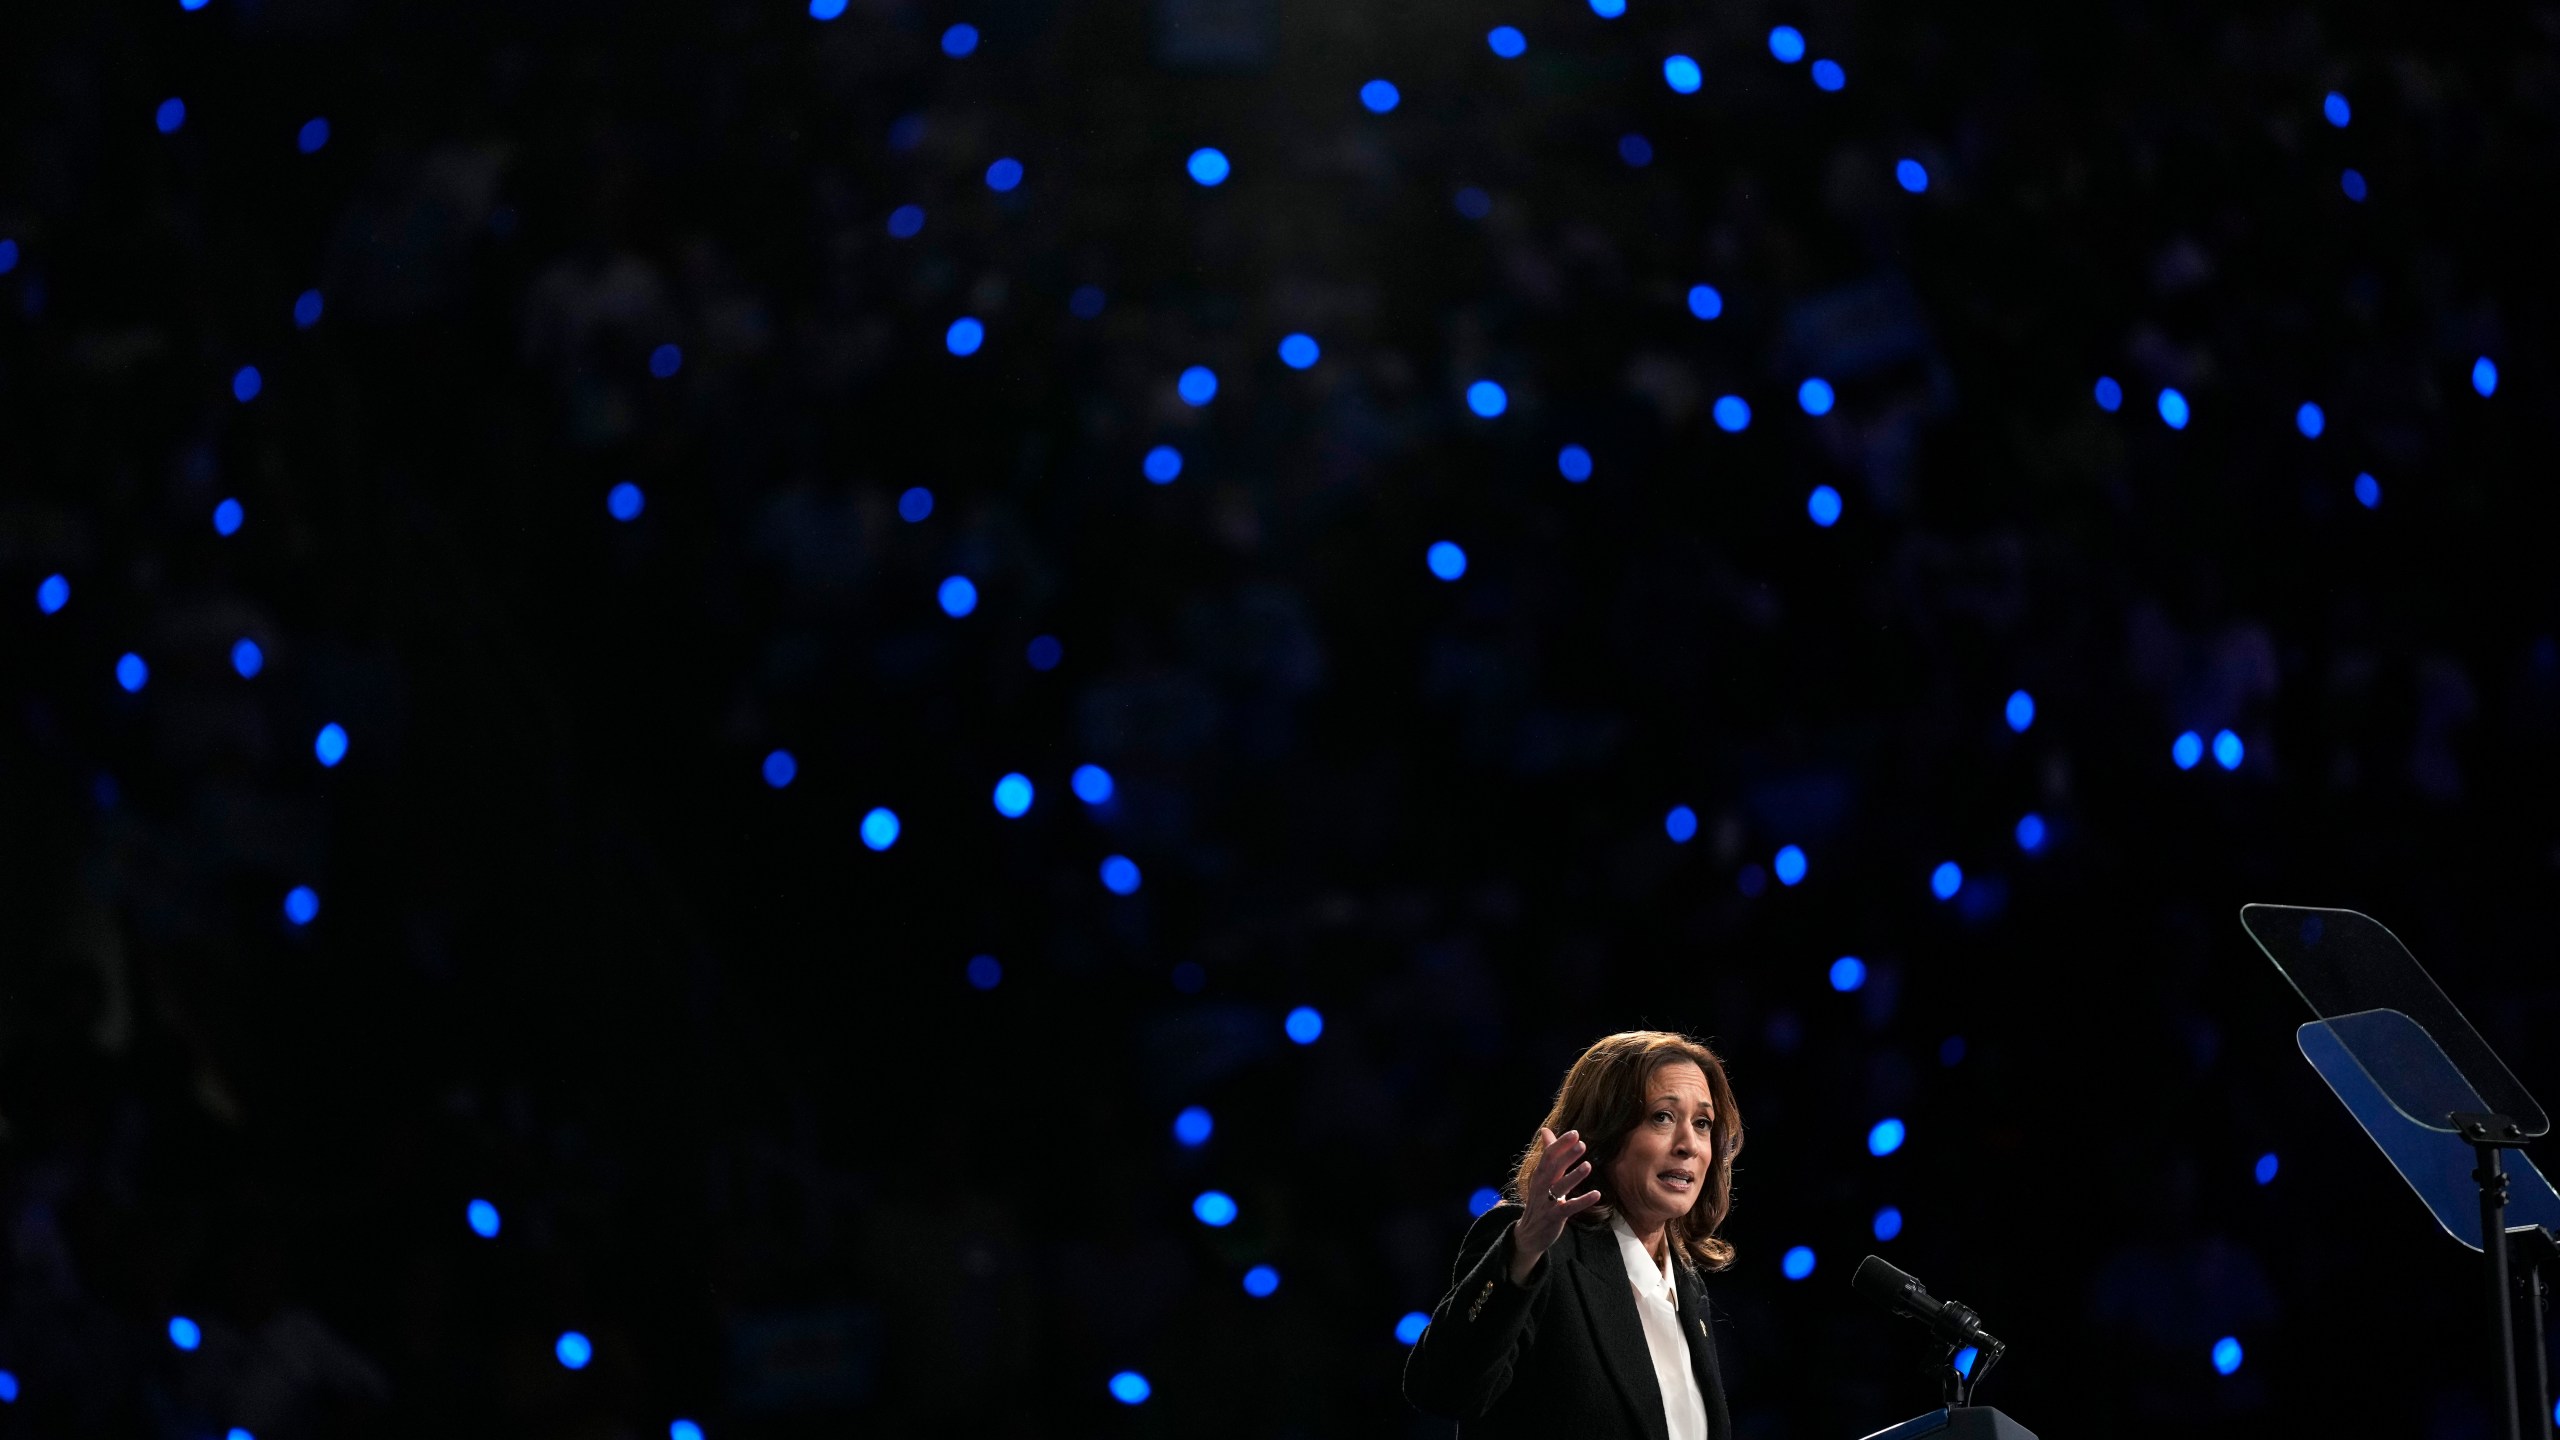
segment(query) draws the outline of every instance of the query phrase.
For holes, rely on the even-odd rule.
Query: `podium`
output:
[[[2034,1434],[1995,1408],[1966,1406],[1943,1409],[1924,1414],[1866,1436],[1863,1440],[1965,1440],[2038,1440]]]

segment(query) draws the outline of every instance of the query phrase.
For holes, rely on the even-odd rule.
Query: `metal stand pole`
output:
[[[2511,1267],[2519,1273],[2534,1361],[2535,1405],[2526,1431],[2540,1440],[2550,1440],[2554,1428],[2553,1402],[2550,1384],[2546,1328],[2550,1267],[2560,1260],[2560,1245],[2549,1230],[2538,1224],[2512,1228],[2507,1232]]]
[[[2505,1418],[2501,1432],[2510,1440],[2524,1440],[2519,1402],[2509,1258],[2504,1219],[2509,1196],[2509,1180],[2502,1162],[2501,1149],[2525,1143],[2519,1126],[2506,1116],[2458,1112],[2450,1117],[2464,1140],[2474,1146],[2479,1164],[2473,1175],[2480,1188],[2481,1236],[2493,1307],[2495,1342],[2498,1348],[2498,1396],[2502,1398]]]

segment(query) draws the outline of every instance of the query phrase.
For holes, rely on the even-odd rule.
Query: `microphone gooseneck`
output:
[[[1857,1268],[1852,1281],[1854,1290],[1887,1310],[1915,1320],[1950,1344],[1975,1347],[1991,1360],[1999,1359],[2006,1346],[1984,1328],[1980,1316],[1965,1305],[1932,1297],[1917,1279],[1875,1255],[1868,1255]]]

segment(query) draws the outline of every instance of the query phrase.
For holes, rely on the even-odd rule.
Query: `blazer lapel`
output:
[[[1653,1440],[1668,1440],[1664,1403],[1653,1370],[1650,1352],[1614,1230],[1604,1226],[1573,1225],[1578,1263],[1583,1273],[1578,1289],[1603,1367],[1626,1402],[1643,1435]]]
[[[1731,1429],[1728,1405],[1721,1382],[1719,1357],[1712,1338],[1710,1309],[1702,1282],[1684,1267],[1675,1267],[1676,1284],[1681,1298],[1681,1324],[1707,1413],[1710,1440],[1729,1440]]]

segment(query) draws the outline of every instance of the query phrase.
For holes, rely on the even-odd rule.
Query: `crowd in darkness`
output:
[[[2014,1349],[1983,1395],[2046,1434],[2490,1433],[2472,1271],[2292,1051],[2302,1007],[2236,923],[2245,901],[2351,906],[2394,928],[2530,1085],[2549,1085],[2560,626],[2550,582],[2553,270],[2527,214],[2560,160],[2560,9],[2158,5],[1220,0],[785,0],[396,7],[337,0],[102,0],[11,15],[0,110],[0,1437],[667,1436],[1447,1435],[1400,1399],[1398,1319],[1434,1303],[1480,1188],[1501,1185],[1574,1053],[1613,1029],[1686,1029],[1726,1056],[1750,1137],[1714,1304],[1741,1440],[1865,1434],[1935,1401],[1927,1338],[1860,1305],[1845,1276],[1872,1249],[1993,1316]],[[2172,742],[2230,732],[2226,750],[2182,769]],[[1017,819],[988,800],[1017,771],[1035,796]]]

